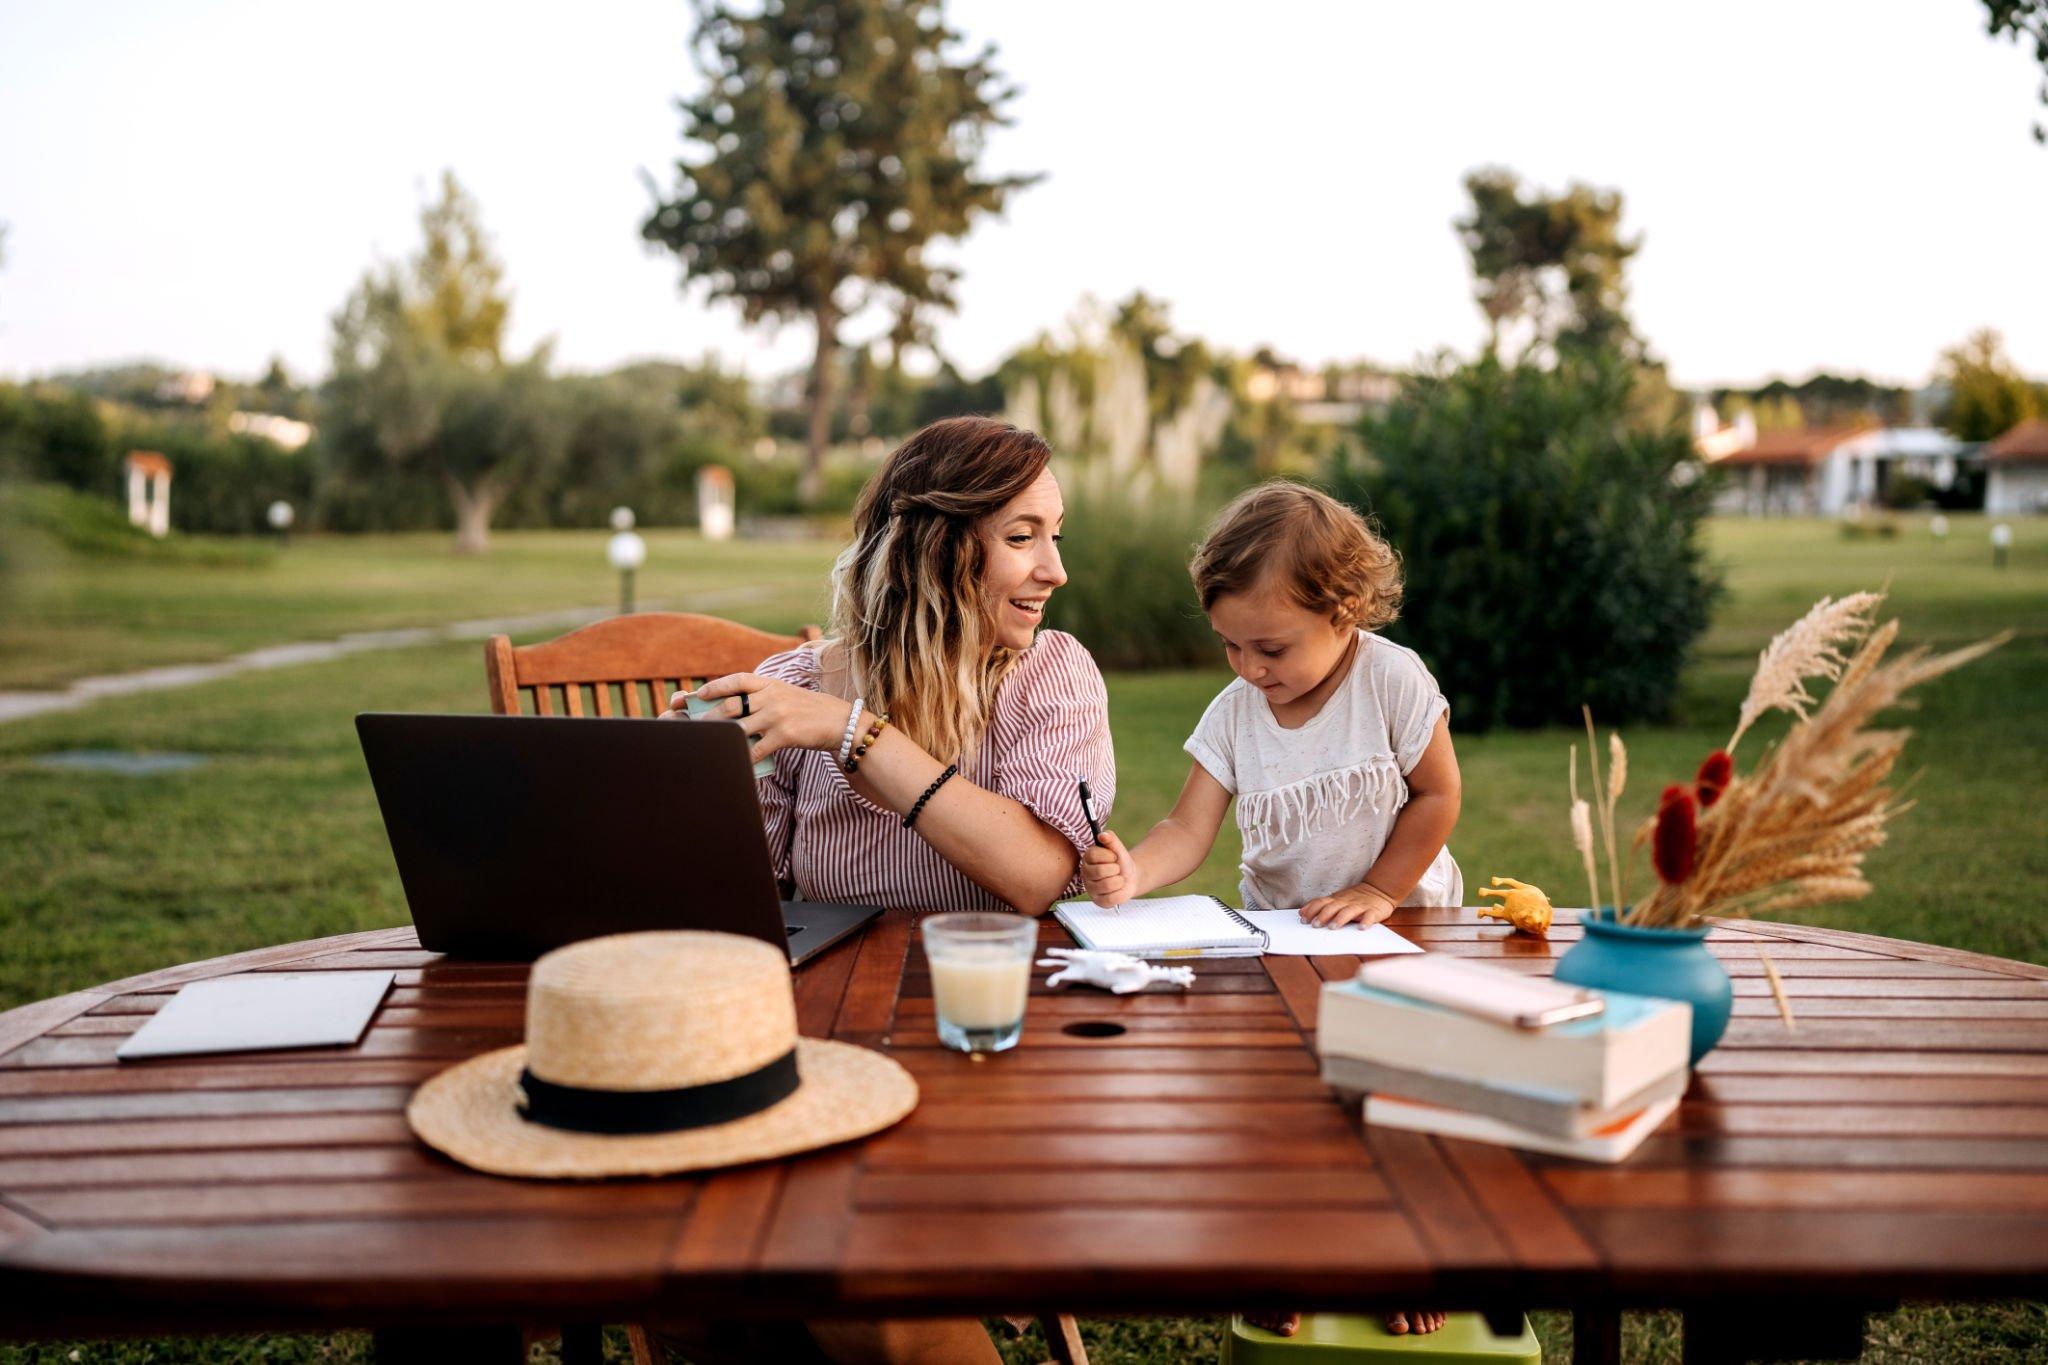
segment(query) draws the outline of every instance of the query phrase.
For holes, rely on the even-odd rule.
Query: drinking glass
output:
[[[1021,1034],[1038,931],[1037,921],[1021,915],[990,913],[943,913],[922,920],[922,941],[930,967],[938,1037],[944,1046],[969,1053],[1001,1052],[1015,1046]]]
[[[704,714],[720,704],[725,698],[713,699],[701,698],[693,692],[685,700],[685,708],[688,715],[693,719],[701,718]],[[753,773],[758,780],[772,775],[775,769],[774,758],[770,756],[753,764]]]

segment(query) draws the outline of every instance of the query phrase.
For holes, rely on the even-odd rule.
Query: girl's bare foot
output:
[[[1424,1334],[1435,1332],[1444,1326],[1447,1317],[1444,1313],[1431,1310],[1409,1311],[1386,1314],[1384,1321],[1385,1330],[1391,1335]]]
[[[1298,1331],[1300,1326],[1300,1314],[1291,1312],[1270,1312],[1246,1312],[1241,1315],[1248,1324],[1284,1337],[1290,1337]]]

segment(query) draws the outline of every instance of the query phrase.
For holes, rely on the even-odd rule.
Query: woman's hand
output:
[[[1105,829],[1101,835],[1101,842],[1085,851],[1079,864],[1084,887],[1095,904],[1107,908],[1115,907],[1131,899],[1140,883],[1136,860],[1113,831]]]
[[[1382,892],[1368,886],[1360,885],[1348,888],[1333,895],[1310,900],[1302,909],[1301,917],[1304,922],[1318,927],[1335,928],[1353,924],[1363,928],[1382,922],[1393,913],[1396,904]]]
[[[750,758],[757,762],[787,747],[837,753],[851,713],[850,701],[751,673],[736,673],[712,680],[693,692],[675,692],[662,719],[689,718],[684,704],[689,697],[718,702],[696,719],[729,719],[742,721],[750,740]]]

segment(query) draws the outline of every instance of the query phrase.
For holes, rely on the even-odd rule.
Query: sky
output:
[[[1209,3],[1205,0],[953,0],[947,14],[1023,88],[984,165],[1047,176],[943,255],[965,271],[959,310],[937,326],[943,351],[972,374],[1066,317],[1085,294],[1111,301],[1139,288],[1169,301],[1176,326],[1235,351],[1266,344],[1310,363],[1361,358],[1401,366],[1446,347],[1469,352],[1484,334],[1455,231],[1467,171],[1494,163],[1552,189],[1576,179],[1623,191],[1626,227],[1645,241],[1630,273],[1635,322],[1681,385],[1744,384],[1823,368],[1916,385],[1972,329],[1996,327],[2023,369],[2048,377],[2048,150],[2032,140],[2041,72],[2027,51],[1985,35],[1981,0],[1736,0],[1710,7],[1631,3]],[[682,147],[673,99],[695,82],[681,0],[609,0],[599,5],[223,0],[6,0],[0,7],[0,374],[19,377],[138,357],[252,377],[276,353],[301,377],[324,373],[329,318],[366,267],[414,247],[419,209],[447,167],[472,191],[508,270],[517,349],[549,340],[566,369],[714,352],[760,376],[804,364],[806,329],[760,330],[680,289],[674,258],[647,253],[637,229]]]

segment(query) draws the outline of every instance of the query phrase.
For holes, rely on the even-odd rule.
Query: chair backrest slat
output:
[[[767,657],[820,636],[813,626],[794,636],[778,635],[719,618],[685,613],[645,613],[606,619],[545,642],[516,648],[505,635],[490,637],[485,651],[492,712],[499,714],[521,714],[523,693],[532,697],[533,714],[544,716],[643,717],[663,713],[672,694],[705,679],[751,670]],[[615,706],[610,690],[619,687],[621,705]],[[592,690],[587,708],[581,691],[586,686]],[[648,706],[642,706],[641,688],[645,686]]]

